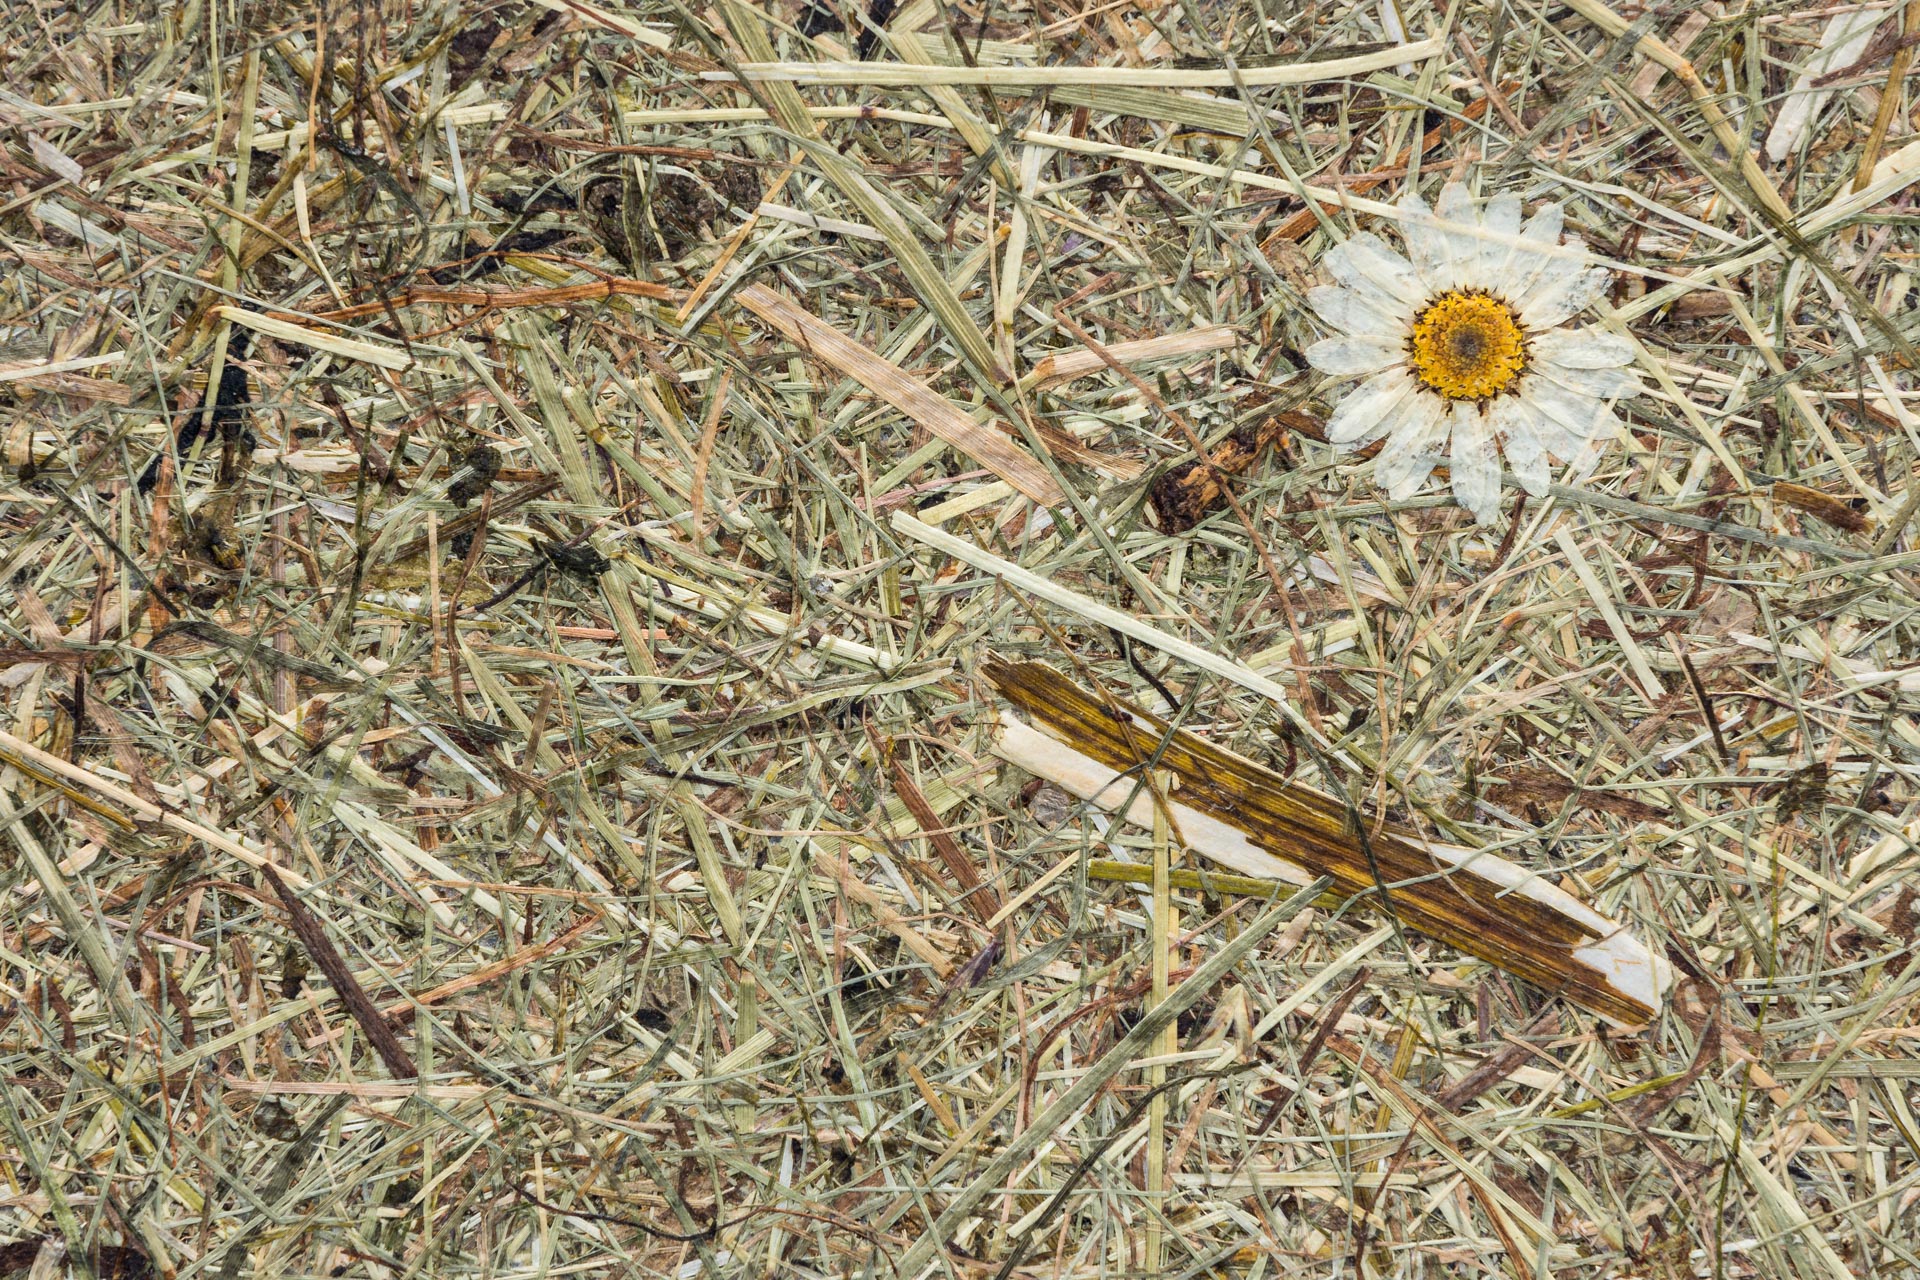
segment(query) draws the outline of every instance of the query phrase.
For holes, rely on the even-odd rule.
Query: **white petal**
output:
[[[1523,396],[1507,402],[1514,405],[1520,426],[1509,428],[1508,440],[1512,441],[1525,436],[1531,438],[1545,455],[1565,461],[1584,449],[1588,443],[1583,437],[1562,426],[1542,409]]]
[[[1566,458],[1567,470],[1567,480],[1569,484],[1578,484],[1585,480],[1596,467],[1603,451],[1598,441],[1585,441]]]
[[[1520,314],[1523,322],[1538,330],[1557,326],[1586,308],[1593,300],[1601,295],[1611,281],[1611,269],[1569,259],[1556,259],[1542,270],[1520,303]]]
[[[1395,368],[1370,378],[1340,401],[1327,422],[1326,433],[1329,442],[1346,450],[1358,447],[1355,442],[1366,436],[1376,427],[1393,421],[1398,407],[1414,391],[1413,379],[1402,369]]]
[[[1544,498],[1550,496],[1552,484],[1551,467],[1544,455],[1535,454],[1524,463],[1515,463],[1515,473],[1523,489],[1534,498]]]
[[[1550,203],[1541,207],[1526,223],[1507,265],[1507,273],[1501,284],[1510,300],[1525,299],[1545,268],[1562,260],[1558,256],[1544,251],[1557,247],[1563,222],[1563,208],[1557,203]]]
[[[1463,284],[1476,284],[1480,270],[1480,220],[1473,209],[1473,198],[1459,182],[1448,182],[1440,191],[1440,200],[1427,226],[1440,250],[1440,259],[1421,274],[1431,290],[1449,290]]]
[[[1484,211],[1484,222],[1487,239],[1482,243],[1481,268],[1484,279],[1490,285],[1495,285],[1504,277],[1507,265],[1515,249],[1521,226],[1521,202],[1517,194],[1509,192],[1497,195],[1489,201]]]
[[[1555,330],[1540,335],[1534,340],[1533,351],[1536,358],[1544,362],[1568,368],[1589,369],[1619,367],[1633,364],[1638,356],[1633,342],[1624,336],[1593,328]]]
[[[1405,315],[1410,319],[1419,300],[1414,296],[1387,288],[1363,276],[1353,276],[1349,279],[1340,281],[1339,286],[1373,311],[1391,317]]]
[[[1544,452],[1536,445],[1529,451],[1509,452],[1508,457],[1514,472],[1522,487],[1529,494],[1535,497],[1547,497],[1551,489],[1551,469]]]
[[[1554,364],[1542,364],[1537,372],[1580,394],[1605,399],[1635,396],[1644,392],[1645,388],[1637,371],[1630,368],[1577,368]]]
[[[1551,480],[1544,442],[1517,397],[1507,396],[1494,401],[1491,411],[1492,427],[1499,436],[1507,460],[1523,488],[1535,497],[1547,496]]]
[[[1456,501],[1474,515],[1479,524],[1495,522],[1499,512],[1500,470],[1491,419],[1470,402],[1455,402],[1452,412],[1451,482]]]
[[[1440,397],[1418,393],[1375,459],[1375,481],[1387,490],[1390,497],[1396,501],[1408,498],[1422,486],[1443,454],[1446,442],[1447,405]]]
[[[1457,182],[1449,182],[1443,186],[1437,201],[1435,212],[1442,221],[1462,225],[1477,225],[1478,221],[1471,196],[1464,184]]]
[[[1310,364],[1319,371],[1338,377],[1350,377],[1374,373],[1400,362],[1405,358],[1404,343],[1387,338],[1362,335],[1329,338],[1312,344],[1304,353]]]
[[[1564,208],[1559,202],[1550,202],[1541,206],[1528,221],[1521,234],[1525,240],[1536,246],[1553,246],[1558,244],[1564,221]]]
[[[1317,286],[1309,291],[1307,296],[1310,306],[1328,325],[1343,332],[1354,334],[1368,334],[1392,338],[1402,338],[1411,320],[1410,307],[1404,315],[1398,308],[1390,308],[1378,299],[1336,286]]]
[[[1633,344],[1621,336],[1594,329],[1559,329],[1540,334],[1534,339],[1532,351],[1536,371],[1578,393],[1603,398],[1638,395],[1645,389],[1638,372],[1629,366],[1633,357]]]
[[[1387,491],[1389,497],[1395,501],[1405,501],[1423,488],[1440,459],[1437,454],[1425,452],[1410,453],[1398,458],[1387,458],[1384,453],[1376,460],[1374,472],[1376,483]]]
[[[1366,286],[1412,305],[1422,300],[1424,292],[1411,264],[1379,237],[1369,232],[1361,232],[1328,251],[1321,260],[1326,269],[1343,285],[1364,291]]]
[[[1449,243],[1437,227],[1432,212],[1416,191],[1409,189],[1398,204],[1404,215],[1401,225],[1401,233],[1414,269],[1431,291],[1436,291],[1443,286],[1437,282],[1449,255]]]
[[[1601,400],[1569,389],[1549,379],[1535,376],[1528,379],[1524,394],[1525,400],[1575,436],[1584,439],[1612,439],[1619,431],[1619,423]],[[1566,453],[1556,449],[1565,458]]]

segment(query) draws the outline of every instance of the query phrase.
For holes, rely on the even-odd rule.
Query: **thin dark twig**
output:
[[[327,936],[319,919],[285,884],[269,864],[260,868],[286,909],[292,929],[309,955],[325,974],[353,1018],[395,1078],[404,1080],[418,1078],[418,1070],[396,1035],[351,972],[343,958]]]

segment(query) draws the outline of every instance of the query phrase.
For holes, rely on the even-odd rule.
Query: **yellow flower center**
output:
[[[1527,364],[1527,343],[1510,305],[1482,289],[1448,289],[1427,305],[1415,319],[1408,343],[1409,362],[1424,386],[1451,400],[1486,400],[1512,389]]]

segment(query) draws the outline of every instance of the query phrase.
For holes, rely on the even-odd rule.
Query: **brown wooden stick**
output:
[[[328,938],[320,921],[287,886],[269,864],[260,870],[285,906],[293,932],[309,955],[326,976],[347,1009],[393,1076],[399,1079],[412,1079],[418,1076],[417,1069],[396,1035],[352,974],[344,959]]]
[[[958,887],[968,908],[983,925],[1000,910],[1001,897],[993,887],[985,883],[973,861],[948,832],[914,781],[897,759],[889,755],[887,762],[896,793],[917,823]]]

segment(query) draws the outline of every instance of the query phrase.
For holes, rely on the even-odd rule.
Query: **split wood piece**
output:
[[[1775,481],[1770,488],[1770,495],[1774,501],[1794,508],[1828,525],[1850,533],[1865,533],[1873,526],[1870,517],[1840,497],[1787,481]]]
[[[771,289],[753,283],[734,291],[734,299],[805,353],[860,384],[941,439],[980,463],[1031,500],[1045,506],[1060,506],[1064,496],[1043,464],[996,429],[976,422],[968,414],[886,360]]]
[[[1237,872],[1296,885],[1331,876],[1335,893],[1378,907],[1382,898],[1399,921],[1625,1026],[1646,1023],[1657,1015],[1672,977],[1668,964],[1628,931],[1542,878],[1493,854],[1428,841],[1362,813],[1355,831],[1345,802],[1299,784],[1100,692],[1086,692],[1043,664],[988,661],[982,673],[1007,700],[1030,717],[1044,734],[1003,714],[997,725],[994,750],[1005,759],[1107,809],[1120,809],[1136,824],[1152,824],[1154,800],[1137,782],[1147,765],[1178,774],[1178,788],[1169,806],[1178,837],[1188,847]]]

